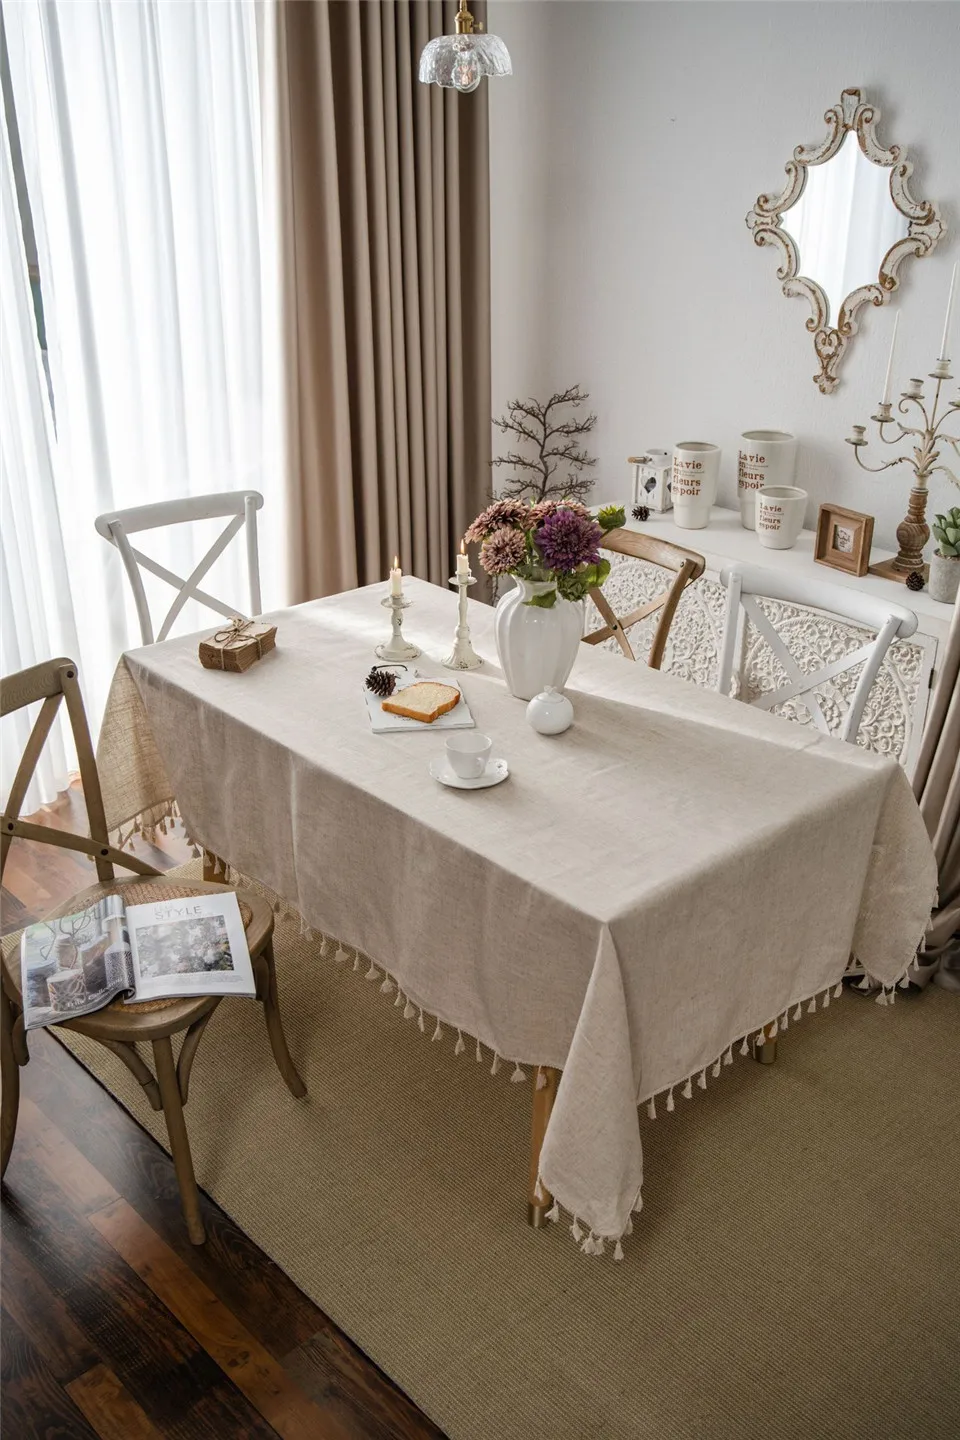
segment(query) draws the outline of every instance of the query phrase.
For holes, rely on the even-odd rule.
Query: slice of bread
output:
[[[440,716],[454,709],[460,700],[460,693],[455,687],[435,681],[420,681],[406,687],[394,695],[382,701],[382,709],[386,712],[399,715],[428,724],[434,721]]]

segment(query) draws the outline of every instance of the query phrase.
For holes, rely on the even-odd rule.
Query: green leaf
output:
[[[555,604],[557,596],[557,592],[554,588],[543,594],[532,596],[529,600],[522,602],[530,606],[538,608],[552,608]]]

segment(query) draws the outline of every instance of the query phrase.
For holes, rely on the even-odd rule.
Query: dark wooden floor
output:
[[[163,1435],[188,1440],[288,1437],[292,1440],[442,1440],[441,1433],[215,1205],[204,1196],[205,1247],[193,1247],[186,1238],[171,1159],[49,1033],[37,1031],[30,1036],[31,1062],[22,1073],[22,1102],[16,1143],[2,1189],[2,1394],[0,1418],[4,1440],[142,1440]],[[91,882],[88,862],[62,851],[17,841],[11,851],[2,894],[4,932],[18,928]],[[82,830],[82,796],[75,790],[33,819]],[[138,852],[162,869],[188,858],[182,836],[174,833],[155,847],[138,841]]]

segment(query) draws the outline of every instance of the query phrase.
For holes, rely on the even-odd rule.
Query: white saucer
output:
[[[487,761],[485,770],[478,778],[464,778],[456,774],[445,754],[433,758],[429,765],[429,773],[436,781],[454,788],[471,789],[487,788],[501,782],[507,778],[509,773],[507,763],[504,759],[492,758]]]

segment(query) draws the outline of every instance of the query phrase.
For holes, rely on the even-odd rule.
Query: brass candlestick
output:
[[[952,380],[949,359],[939,359],[929,377],[936,382],[932,405],[928,410],[923,391],[923,379],[913,378],[902,392],[897,408],[899,413],[906,416],[914,405],[923,417],[923,427],[905,425],[891,413],[893,405],[886,401],[879,404],[878,413],[870,418],[878,425],[881,440],[887,444],[898,444],[908,436],[917,437],[917,442],[910,452],[876,467],[865,465],[859,451],[867,445],[864,426],[855,425],[846,441],[854,447],[857,463],[868,472],[877,473],[901,464],[908,464],[913,468],[915,479],[909,495],[907,514],[895,531],[900,549],[894,558],[869,567],[869,573],[904,583],[911,572],[920,571],[926,580],[928,567],[923,561],[923,550],[930,537],[930,530],[925,518],[929,476],[938,471],[944,472],[956,485],[960,480],[946,465],[938,464],[941,444],[946,443],[960,454],[960,436],[948,435],[942,427],[948,414],[960,411],[960,398],[947,401],[944,413],[940,413],[941,390],[944,382]],[[896,434],[885,434],[886,426],[896,426]]]

